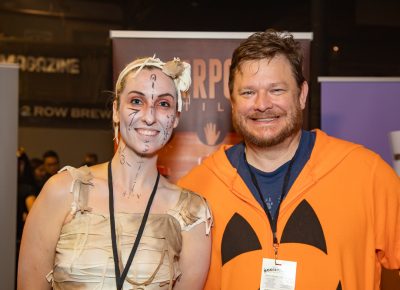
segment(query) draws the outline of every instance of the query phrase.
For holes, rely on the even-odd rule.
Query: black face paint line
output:
[[[152,95],[152,100],[154,100],[154,93],[155,83],[157,79],[157,76],[155,74],[151,74],[150,77],[151,82],[152,80],[152,86],[151,84],[153,92]]]
[[[163,128],[163,139],[162,144],[165,145],[168,141],[170,136],[168,132],[171,130],[173,130],[174,115],[172,114],[167,116],[168,121],[166,126],[167,127]]]
[[[131,117],[128,127],[128,131],[130,131],[132,128],[133,122],[136,115],[140,110],[130,108],[128,108],[134,112],[131,112],[129,115],[129,117]]]
[[[118,151],[120,162],[121,166],[122,165],[126,164],[127,166],[131,167],[131,165],[126,159],[125,153],[124,152],[126,148],[126,144],[124,147],[123,143],[119,148]]]
[[[145,147],[142,152],[145,153],[147,153],[148,152],[150,147],[149,144],[150,141],[149,140],[145,140],[144,143],[145,143]]]
[[[151,112],[151,115],[154,115],[154,112],[155,108],[153,104],[150,108]],[[152,97],[153,99],[153,96]]]
[[[137,181],[138,178],[141,171],[142,165],[144,162],[142,158],[136,163],[138,164],[138,168],[132,184],[129,191],[128,198],[134,193],[135,188]],[[137,195],[138,199],[139,198],[141,194],[139,192]],[[124,195],[125,197],[125,192]]]
[[[125,147],[124,149],[122,144],[119,148],[118,152],[119,154],[120,164],[123,164],[121,165],[125,164],[125,158],[124,151]]]

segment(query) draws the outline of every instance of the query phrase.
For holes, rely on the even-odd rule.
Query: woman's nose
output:
[[[142,119],[146,125],[150,125],[149,126],[155,123],[155,114],[156,114],[154,106],[152,105],[153,106],[148,106],[146,109],[145,107],[143,117]]]

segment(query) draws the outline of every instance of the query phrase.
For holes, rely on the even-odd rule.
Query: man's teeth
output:
[[[254,118],[255,121],[266,122],[272,121],[278,118],[275,117],[271,117],[269,118]]]

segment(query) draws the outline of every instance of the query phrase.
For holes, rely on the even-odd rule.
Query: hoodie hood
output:
[[[357,150],[363,148],[363,146],[333,137],[318,129],[314,130],[316,134],[316,141],[309,160],[303,169],[289,192],[288,197],[291,191],[302,191],[309,186],[327,174],[343,161],[348,155]],[[245,184],[235,169],[228,160],[225,151],[233,145],[222,145],[217,151],[203,161],[203,165],[216,176],[229,188],[240,195],[243,195],[242,198],[251,197],[243,192],[249,192]]]

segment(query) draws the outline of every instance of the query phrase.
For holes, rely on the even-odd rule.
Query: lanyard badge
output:
[[[297,264],[296,262],[263,258],[260,287],[260,290],[294,290],[295,288],[296,268]]]

